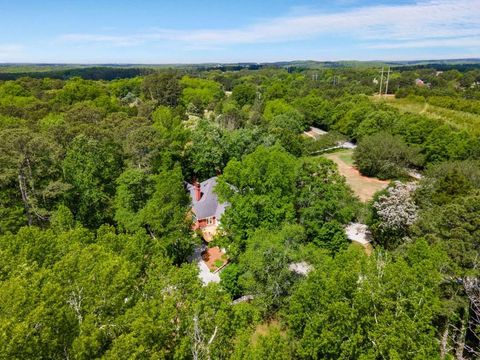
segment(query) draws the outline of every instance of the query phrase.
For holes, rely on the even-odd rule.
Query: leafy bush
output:
[[[354,160],[361,173],[367,176],[374,176],[383,179],[400,178],[407,175],[407,167],[413,165],[420,165],[422,161],[417,148],[407,146],[400,136],[395,136],[385,132],[380,132],[372,135],[364,137],[359,143],[354,153]]]

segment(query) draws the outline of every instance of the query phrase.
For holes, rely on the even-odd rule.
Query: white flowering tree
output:
[[[385,246],[391,245],[393,241],[403,238],[408,234],[409,227],[416,221],[418,209],[413,200],[412,194],[415,189],[415,184],[404,184],[400,182],[396,182],[394,186],[387,189],[387,193],[379,197],[373,204],[375,222],[372,226],[376,237],[381,239]]]

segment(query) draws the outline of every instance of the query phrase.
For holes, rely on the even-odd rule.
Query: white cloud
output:
[[[168,41],[182,42],[191,46],[216,46],[237,44],[269,43],[316,38],[336,35],[347,36],[360,41],[384,41],[380,44],[367,47],[387,49],[419,46],[423,40],[429,46],[457,46],[454,38],[463,38],[463,42],[469,42],[475,46],[479,46],[475,39],[480,38],[480,0],[428,0],[406,5],[388,5],[361,7],[351,10],[328,14],[316,12],[277,18],[237,29],[208,29],[186,30],[158,29],[139,34],[125,35],[83,34],[68,34],[60,37],[61,41],[73,43],[100,43],[115,46],[135,46],[151,42]]]
[[[480,37],[466,37],[464,38],[456,38],[434,39],[430,39],[414,41],[410,41],[391,43],[382,43],[371,45],[365,46],[370,49],[390,49],[413,48],[423,48],[446,47],[455,47],[459,48],[470,47],[478,47],[480,50]]]

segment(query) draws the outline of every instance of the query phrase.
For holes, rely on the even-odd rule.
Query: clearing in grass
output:
[[[355,194],[359,197],[361,201],[366,202],[372,199],[375,193],[386,188],[389,183],[389,181],[368,177],[363,175],[355,168],[353,158],[353,150],[349,149],[321,155],[333,161],[337,164],[340,174],[346,178],[346,182],[352,189]]]

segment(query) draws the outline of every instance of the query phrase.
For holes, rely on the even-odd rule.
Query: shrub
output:
[[[400,178],[407,175],[407,167],[413,165],[420,165],[422,161],[417,148],[407,146],[400,137],[384,132],[380,132],[373,135],[364,137],[359,143],[354,153],[354,160],[361,173],[367,176],[375,176],[381,179]]]

